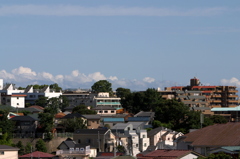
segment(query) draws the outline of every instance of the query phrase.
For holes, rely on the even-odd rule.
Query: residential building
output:
[[[204,156],[197,153],[191,150],[169,150],[159,149],[148,153],[144,155],[145,154],[139,154],[137,157],[137,159],[155,159],[157,158],[162,159],[195,159],[199,157],[204,157]]]
[[[62,92],[56,92],[53,90],[51,90],[49,86],[46,86],[42,89],[38,89],[40,90],[33,89],[33,86],[29,86],[24,90],[20,90],[16,88],[13,84],[7,84],[4,88],[3,84],[3,80],[1,78],[0,81],[0,96],[1,94],[0,101],[1,101],[0,103],[4,105],[10,105],[16,108],[24,108],[26,103],[35,104],[35,100],[36,100],[40,97],[54,98],[52,97],[60,98],[58,97],[62,95]]]
[[[63,159],[66,158],[71,158],[84,159],[88,159],[90,157],[96,157],[96,151],[90,149],[90,146],[87,146],[83,144],[79,144],[72,140],[73,139],[68,138],[68,139],[62,142],[57,148],[58,149],[59,149],[56,153],[56,155]]]
[[[121,99],[117,97],[110,97],[109,93],[107,92],[105,92],[93,93],[88,90],[86,91],[78,91],[80,92],[68,91],[64,92],[63,95],[64,96],[68,98],[70,102],[70,106],[71,105],[75,106],[83,104],[87,106],[95,107],[104,106],[108,106],[119,109],[120,108],[122,108],[120,101]]]
[[[165,91],[159,91],[162,96],[167,99],[172,99],[173,97],[186,105],[190,107],[203,107],[201,108],[208,107],[212,108],[217,107],[234,107],[238,106],[239,102],[238,101],[239,96],[237,95],[238,89],[237,91],[236,86],[203,86],[200,81],[200,80],[195,77],[192,79],[190,79],[190,85],[186,86],[179,86],[167,87],[166,86]]]
[[[80,130],[76,130],[73,135],[73,139],[76,143],[81,144],[85,144],[90,145],[91,148],[96,148],[98,152],[113,152],[114,145],[115,141],[116,143],[114,134],[112,133],[110,129],[78,129]]]
[[[228,122],[230,123],[222,124],[217,124],[205,127],[194,131],[179,137],[176,141],[177,143],[177,149],[190,150],[192,150],[197,152],[205,156],[209,155],[214,149],[219,148],[225,146],[239,146],[240,144],[240,131],[239,126],[240,128],[240,123],[238,122]]]
[[[149,131],[148,132],[147,134],[150,140],[150,146],[157,146],[158,149],[176,149],[176,145],[174,141],[179,137],[185,134],[182,134],[184,133],[173,131],[173,130],[162,127],[158,127],[158,128],[153,129]]]
[[[18,159],[18,152],[19,148],[17,148],[5,145],[0,145],[0,159]]]
[[[10,119],[11,120],[15,122],[14,133],[16,136],[21,137],[35,137],[36,130],[38,123],[37,119],[34,118],[29,116],[16,116]]]

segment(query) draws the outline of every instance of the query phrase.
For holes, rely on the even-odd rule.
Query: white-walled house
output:
[[[16,108],[25,108],[25,103],[27,103],[34,104],[36,99],[37,100],[39,97],[43,97],[52,98],[54,97],[59,98],[62,94],[62,92],[55,92],[52,90],[51,90],[49,86],[44,87],[43,89],[37,90],[33,89],[33,86],[29,86],[24,90],[20,90],[16,88],[15,87],[13,84],[8,84],[4,87],[2,78],[1,80],[0,78],[0,96],[1,94],[0,100],[0,104],[4,105],[8,105],[12,106]]]
[[[18,159],[18,151],[19,149],[17,148],[5,145],[0,145],[0,159]]]

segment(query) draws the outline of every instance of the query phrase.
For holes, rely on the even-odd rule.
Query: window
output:
[[[138,147],[138,144],[136,144],[136,147]]]
[[[4,155],[4,151],[0,151],[0,155]]]
[[[19,99],[19,97],[16,98]]]
[[[143,135],[142,138],[145,138],[145,135]]]
[[[148,144],[144,143],[144,147],[148,146],[146,145]]]
[[[114,113],[114,110],[112,110],[111,113]]]
[[[102,111],[99,111],[99,113],[102,113]]]
[[[81,143],[81,139],[78,139],[78,143]]]
[[[19,103],[16,104],[19,105]]]
[[[106,111],[105,109],[104,113],[108,113],[107,109]]]

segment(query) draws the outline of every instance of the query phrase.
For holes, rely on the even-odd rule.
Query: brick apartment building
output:
[[[209,110],[212,108],[233,107],[235,107],[239,105],[239,96],[237,95],[238,91],[235,86],[203,86],[200,82],[200,80],[195,77],[192,79],[190,79],[190,85],[188,86],[180,86],[166,87],[164,91],[160,91],[162,97],[166,99],[170,99],[174,98],[188,106],[191,107],[196,110]]]

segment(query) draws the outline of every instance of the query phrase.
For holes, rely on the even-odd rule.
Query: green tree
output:
[[[161,97],[159,93],[158,91],[157,93],[157,90],[153,88],[148,88],[144,93],[143,105],[142,110],[145,111],[150,111],[154,110],[154,108],[158,106],[163,102]]]
[[[79,105],[79,106],[74,107],[72,111],[72,113],[87,114],[96,114],[96,111],[94,110],[88,109],[87,106],[83,105]]]
[[[25,147],[25,153],[27,154],[32,152],[32,147],[31,143],[27,142],[26,146]]]
[[[35,99],[35,104],[39,106],[46,107],[48,103],[48,97],[39,97],[36,101]]]
[[[67,97],[62,95],[58,98],[61,100],[61,106],[60,107],[62,111],[67,107],[69,106],[69,101]]]
[[[47,152],[47,149],[45,143],[42,139],[40,139],[36,142],[36,146],[35,146],[37,151],[46,152]]]
[[[91,88],[93,92],[107,92],[111,93],[112,91],[112,84],[106,80],[99,80],[99,81],[94,83]]]
[[[0,145],[5,145],[12,146],[13,143],[12,142],[10,138],[11,138],[7,132],[5,133],[4,134],[0,136]]]
[[[88,128],[86,126],[86,122],[84,122],[84,120],[80,118],[76,118],[72,119],[67,119],[67,120],[63,122],[63,126],[64,125],[67,132],[73,132],[78,129],[84,129]]]
[[[170,123],[174,125],[174,128],[178,128],[179,124],[184,121],[187,113],[188,113],[189,109],[189,107],[188,107],[182,103],[177,101],[178,100],[172,99],[170,100],[165,100],[158,106],[154,108],[155,114],[155,119],[160,121],[164,123]]]
[[[51,141],[52,137],[50,134],[51,130],[52,132],[53,126],[53,114],[49,113],[47,113],[43,112],[45,113],[40,113],[39,116],[40,120],[39,120],[42,131],[47,134],[47,135],[46,139],[50,139]]]
[[[50,89],[52,89],[56,91],[57,92],[63,91],[62,90],[62,88],[57,85],[59,84],[55,83],[50,85]]]
[[[213,123],[217,124],[221,124],[226,123],[228,122],[226,118],[224,116],[216,115],[212,115],[214,116],[210,116],[210,118],[213,122]]]
[[[131,92],[131,90],[126,88],[124,88],[120,87],[116,89],[116,93],[117,97],[120,97],[121,99],[127,97]]]
[[[10,121],[7,116],[8,116],[9,112],[8,110],[0,110],[0,115],[1,113],[0,120],[0,128],[2,129],[2,133],[7,133],[8,135],[9,133],[8,138],[12,138],[10,137],[13,131],[15,122],[14,123],[11,119]]]
[[[18,141],[18,142],[15,146],[19,148],[18,154],[21,155],[23,155],[25,151],[24,150],[24,144],[23,146],[22,141]]]

